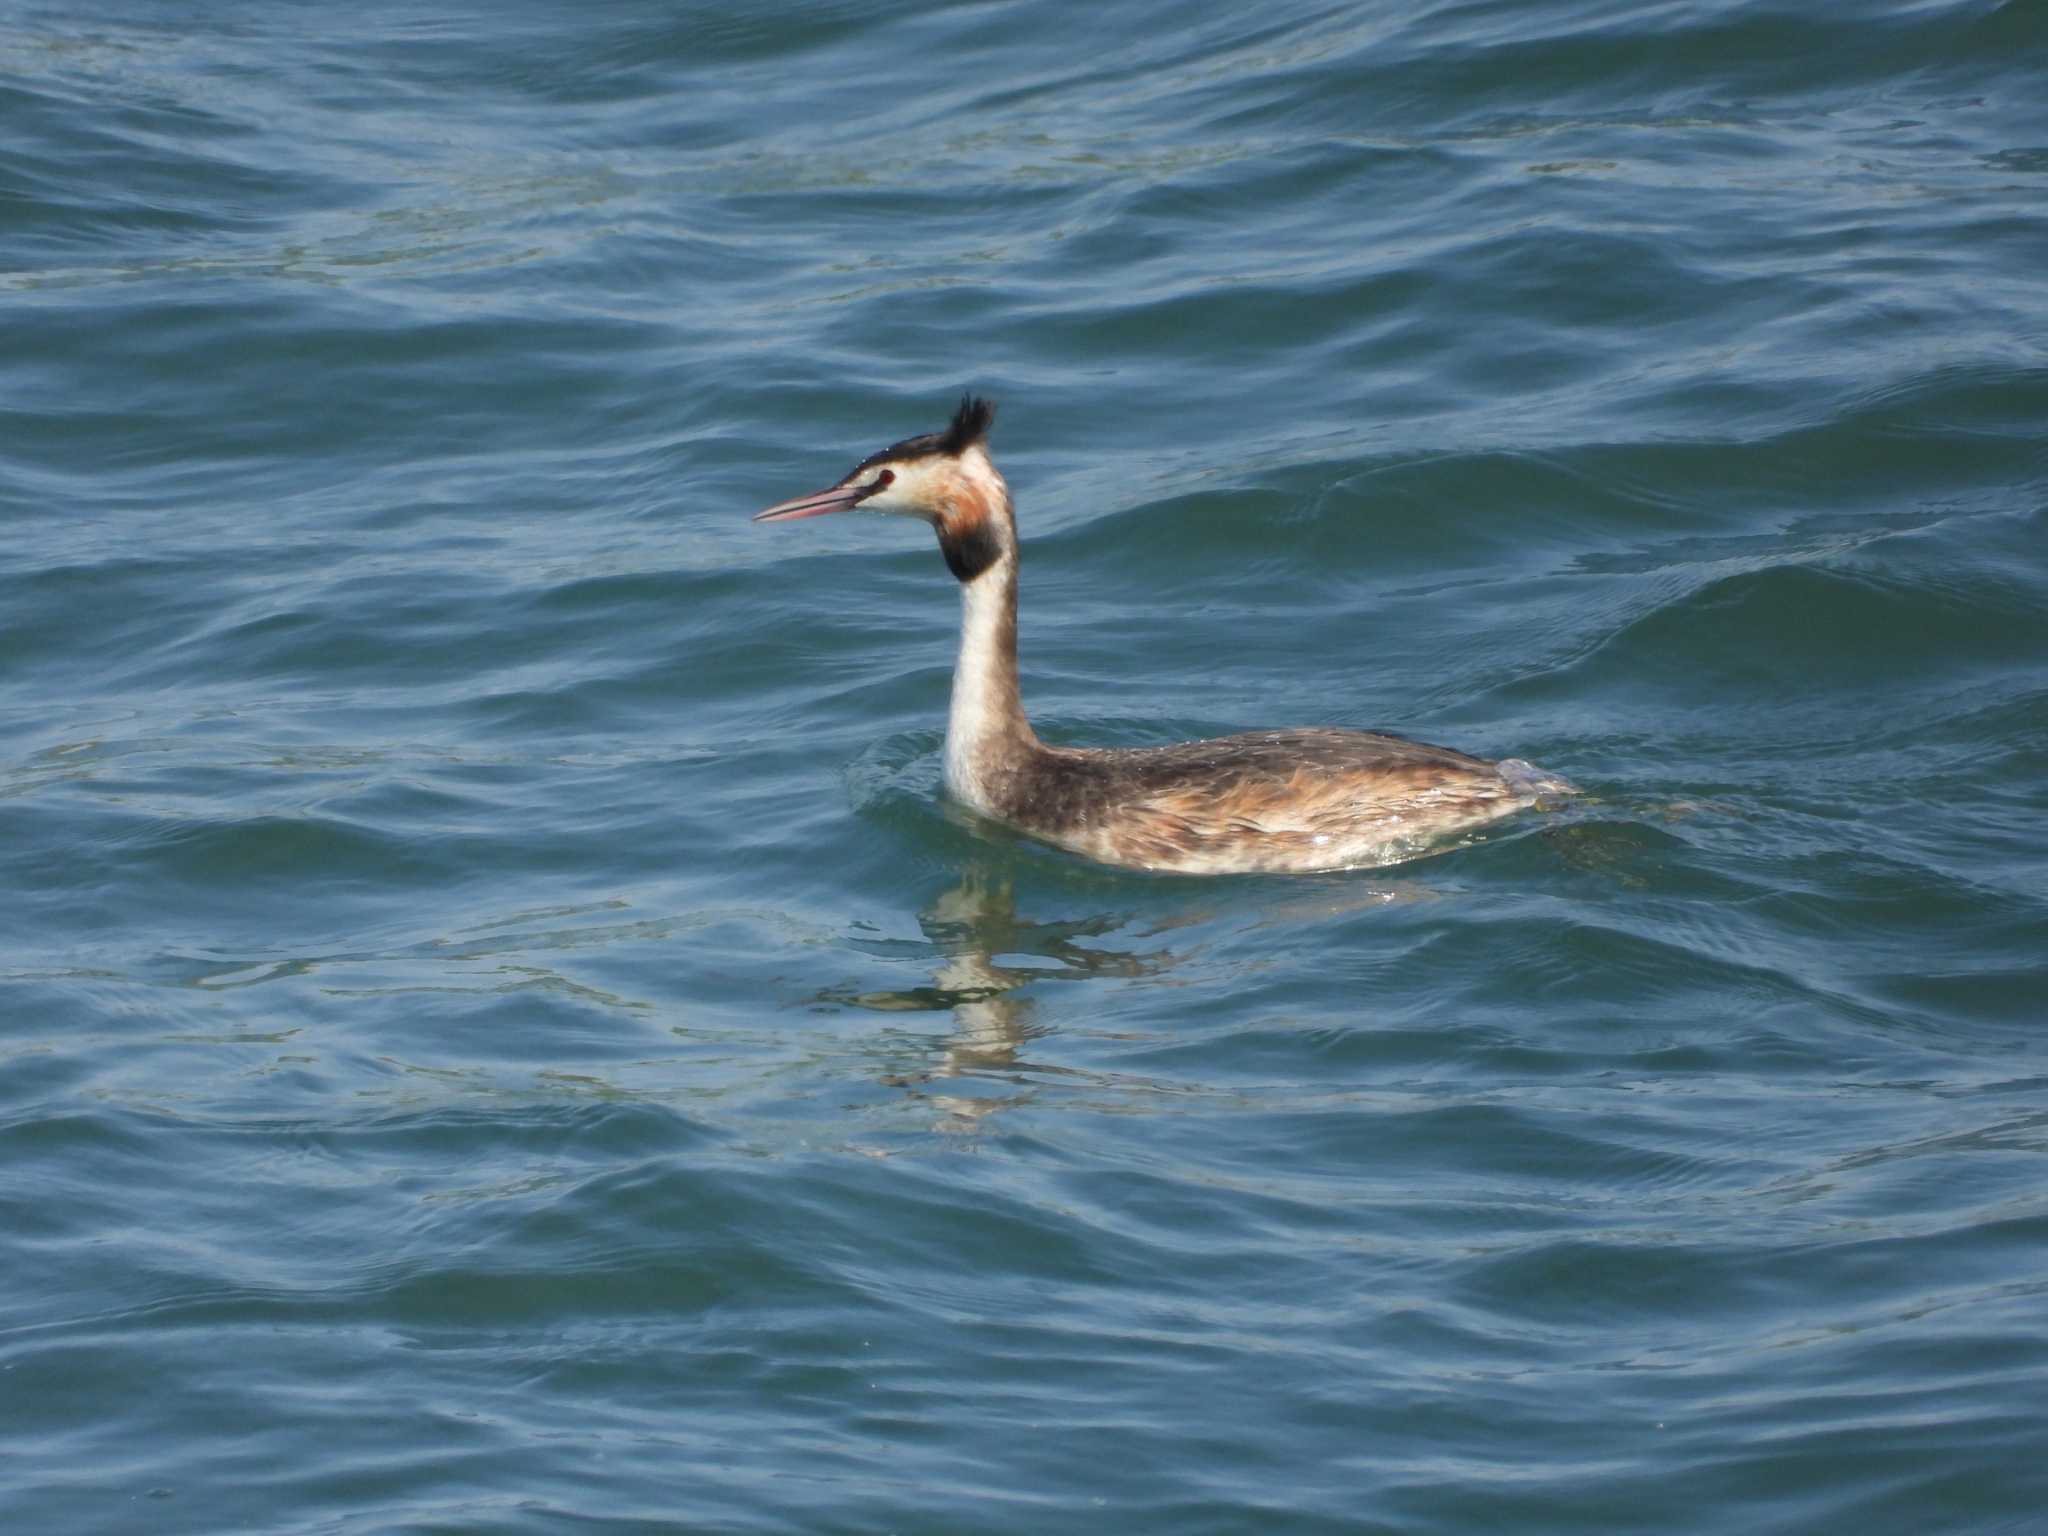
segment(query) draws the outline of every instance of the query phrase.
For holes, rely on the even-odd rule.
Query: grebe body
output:
[[[870,456],[833,487],[766,508],[756,521],[792,520],[857,508],[915,516],[929,522],[962,593],[962,630],[944,753],[946,789],[969,808],[1036,838],[1109,865],[1180,873],[1317,872],[1397,863],[1571,787],[1514,758],[1496,762],[1391,735],[1331,728],[1260,731],[1158,747],[1091,749],[1050,746],[1037,739],[1022,706],[1017,667],[1017,541],[1012,500],[986,449],[993,405],[970,395],[945,431],[906,440]]]

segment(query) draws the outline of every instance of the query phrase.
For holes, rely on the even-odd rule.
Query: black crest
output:
[[[986,439],[994,421],[996,409],[994,402],[971,393],[965,395],[947,428],[941,432],[923,434],[894,444],[867,457],[851,473],[856,474],[874,465],[940,454],[956,456]]]
[[[951,423],[940,437],[940,452],[956,455],[987,439],[995,417],[995,404],[988,399],[968,393],[964,395]]]

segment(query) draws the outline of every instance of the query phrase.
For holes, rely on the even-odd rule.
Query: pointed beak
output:
[[[849,510],[858,504],[864,493],[861,488],[838,486],[781,502],[755,514],[752,522],[794,520]]]

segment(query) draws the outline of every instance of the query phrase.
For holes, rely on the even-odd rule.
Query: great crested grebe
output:
[[[944,752],[944,778],[950,794],[982,814],[1059,847],[1114,866],[1181,873],[1310,872],[1387,865],[1417,856],[1445,839],[1572,789],[1516,758],[1494,762],[1385,734],[1330,728],[1258,731],[1159,747],[1088,749],[1048,746],[1038,739],[1021,705],[1016,651],[1018,544],[1011,495],[986,450],[993,403],[969,395],[944,431],[906,439],[865,458],[835,486],[768,507],[754,521],[789,521],[859,508],[922,518],[935,529],[941,553],[962,590],[963,622]]]

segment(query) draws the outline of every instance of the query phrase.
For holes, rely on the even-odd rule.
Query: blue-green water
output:
[[[0,12],[0,1520],[8,1531],[1980,1532],[2040,1530],[2048,1502],[2048,561],[2048,9],[2001,3],[1029,6],[210,6],[83,3]],[[1395,871],[1311,880],[1162,880],[1089,867],[949,812],[936,789],[957,600],[923,530],[859,517],[763,529],[745,516],[941,419],[965,386],[1002,400],[996,448],[1021,506],[1026,697],[1050,740],[1137,743],[1274,723],[1383,726],[1568,774],[1589,801]]]

